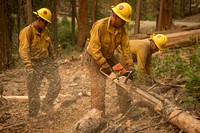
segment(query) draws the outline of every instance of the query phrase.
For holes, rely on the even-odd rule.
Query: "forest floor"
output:
[[[41,114],[40,112],[36,118],[28,118],[28,112],[27,97],[23,97],[22,99],[12,98],[7,98],[6,102],[0,102],[0,132],[5,133],[67,133],[68,128],[69,129],[89,111],[90,111],[90,91],[89,87],[90,83],[89,71],[86,66],[82,65],[81,53],[74,51],[70,55],[60,58],[59,62],[66,62],[59,67],[59,73],[61,77],[61,91],[59,95],[54,104],[55,111],[50,114]],[[112,129],[106,131],[103,133],[131,133],[135,132],[148,133],[178,133],[182,131],[176,127],[165,120],[165,119],[155,112],[147,107],[142,105],[137,107],[134,112],[135,116],[131,118],[126,117],[117,124],[120,128]],[[2,83],[4,88],[4,92],[3,97],[10,96],[27,96],[26,79],[25,69],[19,66],[13,69],[8,70],[0,74],[0,79]],[[106,113],[110,122],[108,125],[110,124],[120,117],[120,114],[119,110],[115,85],[108,80],[106,90]],[[48,86],[48,80],[44,79],[41,86],[40,91],[40,96],[45,96]],[[184,89],[180,91],[177,91],[176,98],[177,103],[185,94],[185,90]],[[200,114],[192,107],[188,110],[192,113],[200,117]],[[173,87],[159,95],[165,96],[173,89]],[[162,56],[164,58],[167,53],[164,52],[158,56]],[[166,79],[159,79],[161,81],[165,83]]]

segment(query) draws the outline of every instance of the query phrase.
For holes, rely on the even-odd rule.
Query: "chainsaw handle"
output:
[[[128,80],[130,77],[131,76],[133,75],[133,71],[126,71],[128,72],[125,72],[129,74],[127,75],[125,80],[124,83],[126,84]]]
[[[100,72],[105,76],[108,77],[109,75],[105,73],[102,69],[103,68],[100,68]]]

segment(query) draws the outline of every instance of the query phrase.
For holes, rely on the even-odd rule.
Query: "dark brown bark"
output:
[[[141,0],[137,0],[136,9],[136,14],[135,23],[134,34],[138,34],[139,33],[140,25],[140,16],[141,4]]]
[[[33,14],[32,9],[32,0],[26,0],[26,5],[27,19],[27,24],[30,24],[32,21]]]
[[[55,0],[53,2],[53,3],[52,7],[53,5],[52,13],[52,20],[53,34],[53,40],[54,44],[53,42],[54,45],[56,56],[58,52],[57,50],[58,48],[57,49],[58,45],[58,41],[57,28],[57,15],[58,3],[57,2],[59,1]]]
[[[159,31],[171,29],[172,22],[173,16],[173,12],[174,0],[167,0],[169,1],[164,0],[160,0],[160,4],[159,15],[157,26],[157,30]]]
[[[174,4],[174,0],[170,0],[169,3],[169,13],[168,26],[167,24],[168,28],[167,30],[172,28],[171,27],[173,23],[172,19],[173,21],[173,12]]]
[[[79,0],[78,20],[78,45],[80,48],[84,48],[83,47],[85,44],[86,38],[87,40],[88,30],[88,20],[87,5],[87,0]]]
[[[124,1],[122,0],[114,0],[114,5],[116,5]]]
[[[71,15],[72,21],[72,46],[75,46],[75,24],[76,10],[76,0],[72,0],[71,2],[72,8],[72,17]]]
[[[160,0],[160,3],[159,14],[157,26],[157,30],[160,31],[162,30],[162,23],[163,15],[162,17],[163,12],[164,2],[164,0]]]
[[[8,19],[8,15],[7,17],[8,12],[7,7],[7,2],[9,1],[5,0],[0,0],[0,28],[1,26],[0,31],[0,71],[4,70],[10,67],[12,57],[11,59],[11,52],[9,36]]]
[[[92,25],[96,20],[96,12],[97,0],[92,0]]]

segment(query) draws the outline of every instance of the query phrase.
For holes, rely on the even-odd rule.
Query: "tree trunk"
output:
[[[114,5],[116,5],[124,1],[122,0],[114,0]]]
[[[135,25],[134,34],[138,34],[139,33],[140,25],[140,16],[141,4],[141,0],[137,0],[136,11]]]
[[[92,23],[93,25],[96,20],[96,8],[97,0],[92,0]]]
[[[26,0],[26,5],[27,19],[27,25],[31,23],[32,23],[33,12],[32,9],[32,0]]]
[[[159,16],[158,20],[157,29],[159,31],[172,29],[171,28],[173,16],[173,12],[174,0],[170,0],[166,1],[167,0],[161,0],[160,3]]]
[[[58,53],[57,49],[58,51],[58,44],[57,29],[57,11],[58,3],[57,2],[59,1],[55,0],[53,2],[52,8],[53,6],[52,11],[53,9],[52,14],[52,19],[53,17],[52,21],[53,33],[53,43],[55,51],[56,56]]]
[[[1,4],[0,5],[0,28],[1,26],[0,31],[0,71],[4,70],[10,67],[11,59],[11,52],[9,36],[8,25],[8,19],[7,12],[8,14],[7,6],[7,2],[9,1],[5,0],[0,0]]]
[[[72,17],[71,15],[72,21],[72,46],[75,46],[75,24],[76,10],[76,0],[71,0],[72,10],[72,15],[71,13]]]
[[[157,30],[160,31],[162,30],[162,23],[163,15],[162,17],[163,12],[164,2],[164,0],[160,0],[160,4],[159,13],[157,26]]]
[[[169,3],[169,14],[168,23],[168,27],[167,25],[168,29],[167,30],[171,29],[171,27],[173,23],[173,12],[174,4],[174,0],[170,0]]]
[[[79,10],[78,17],[78,46],[81,48],[83,48],[85,44],[86,38],[87,40],[88,28],[88,21],[87,6],[87,0],[79,0],[79,8],[78,12]]]

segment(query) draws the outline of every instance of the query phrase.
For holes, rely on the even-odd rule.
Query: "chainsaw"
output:
[[[101,67],[100,70],[100,72],[108,78],[113,80],[112,81],[116,84],[116,87],[118,87],[125,90],[125,91],[131,95],[131,97],[135,97],[134,94],[135,93],[139,94],[140,96],[152,104],[159,113],[162,107],[163,109],[163,102],[164,98],[163,98],[157,94],[152,93],[144,89],[140,88],[137,87],[133,85],[133,80],[131,80],[132,75],[133,77],[133,73],[132,71],[128,71],[119,63],[112,67],[113,72],[109,75],[102,71]]]

